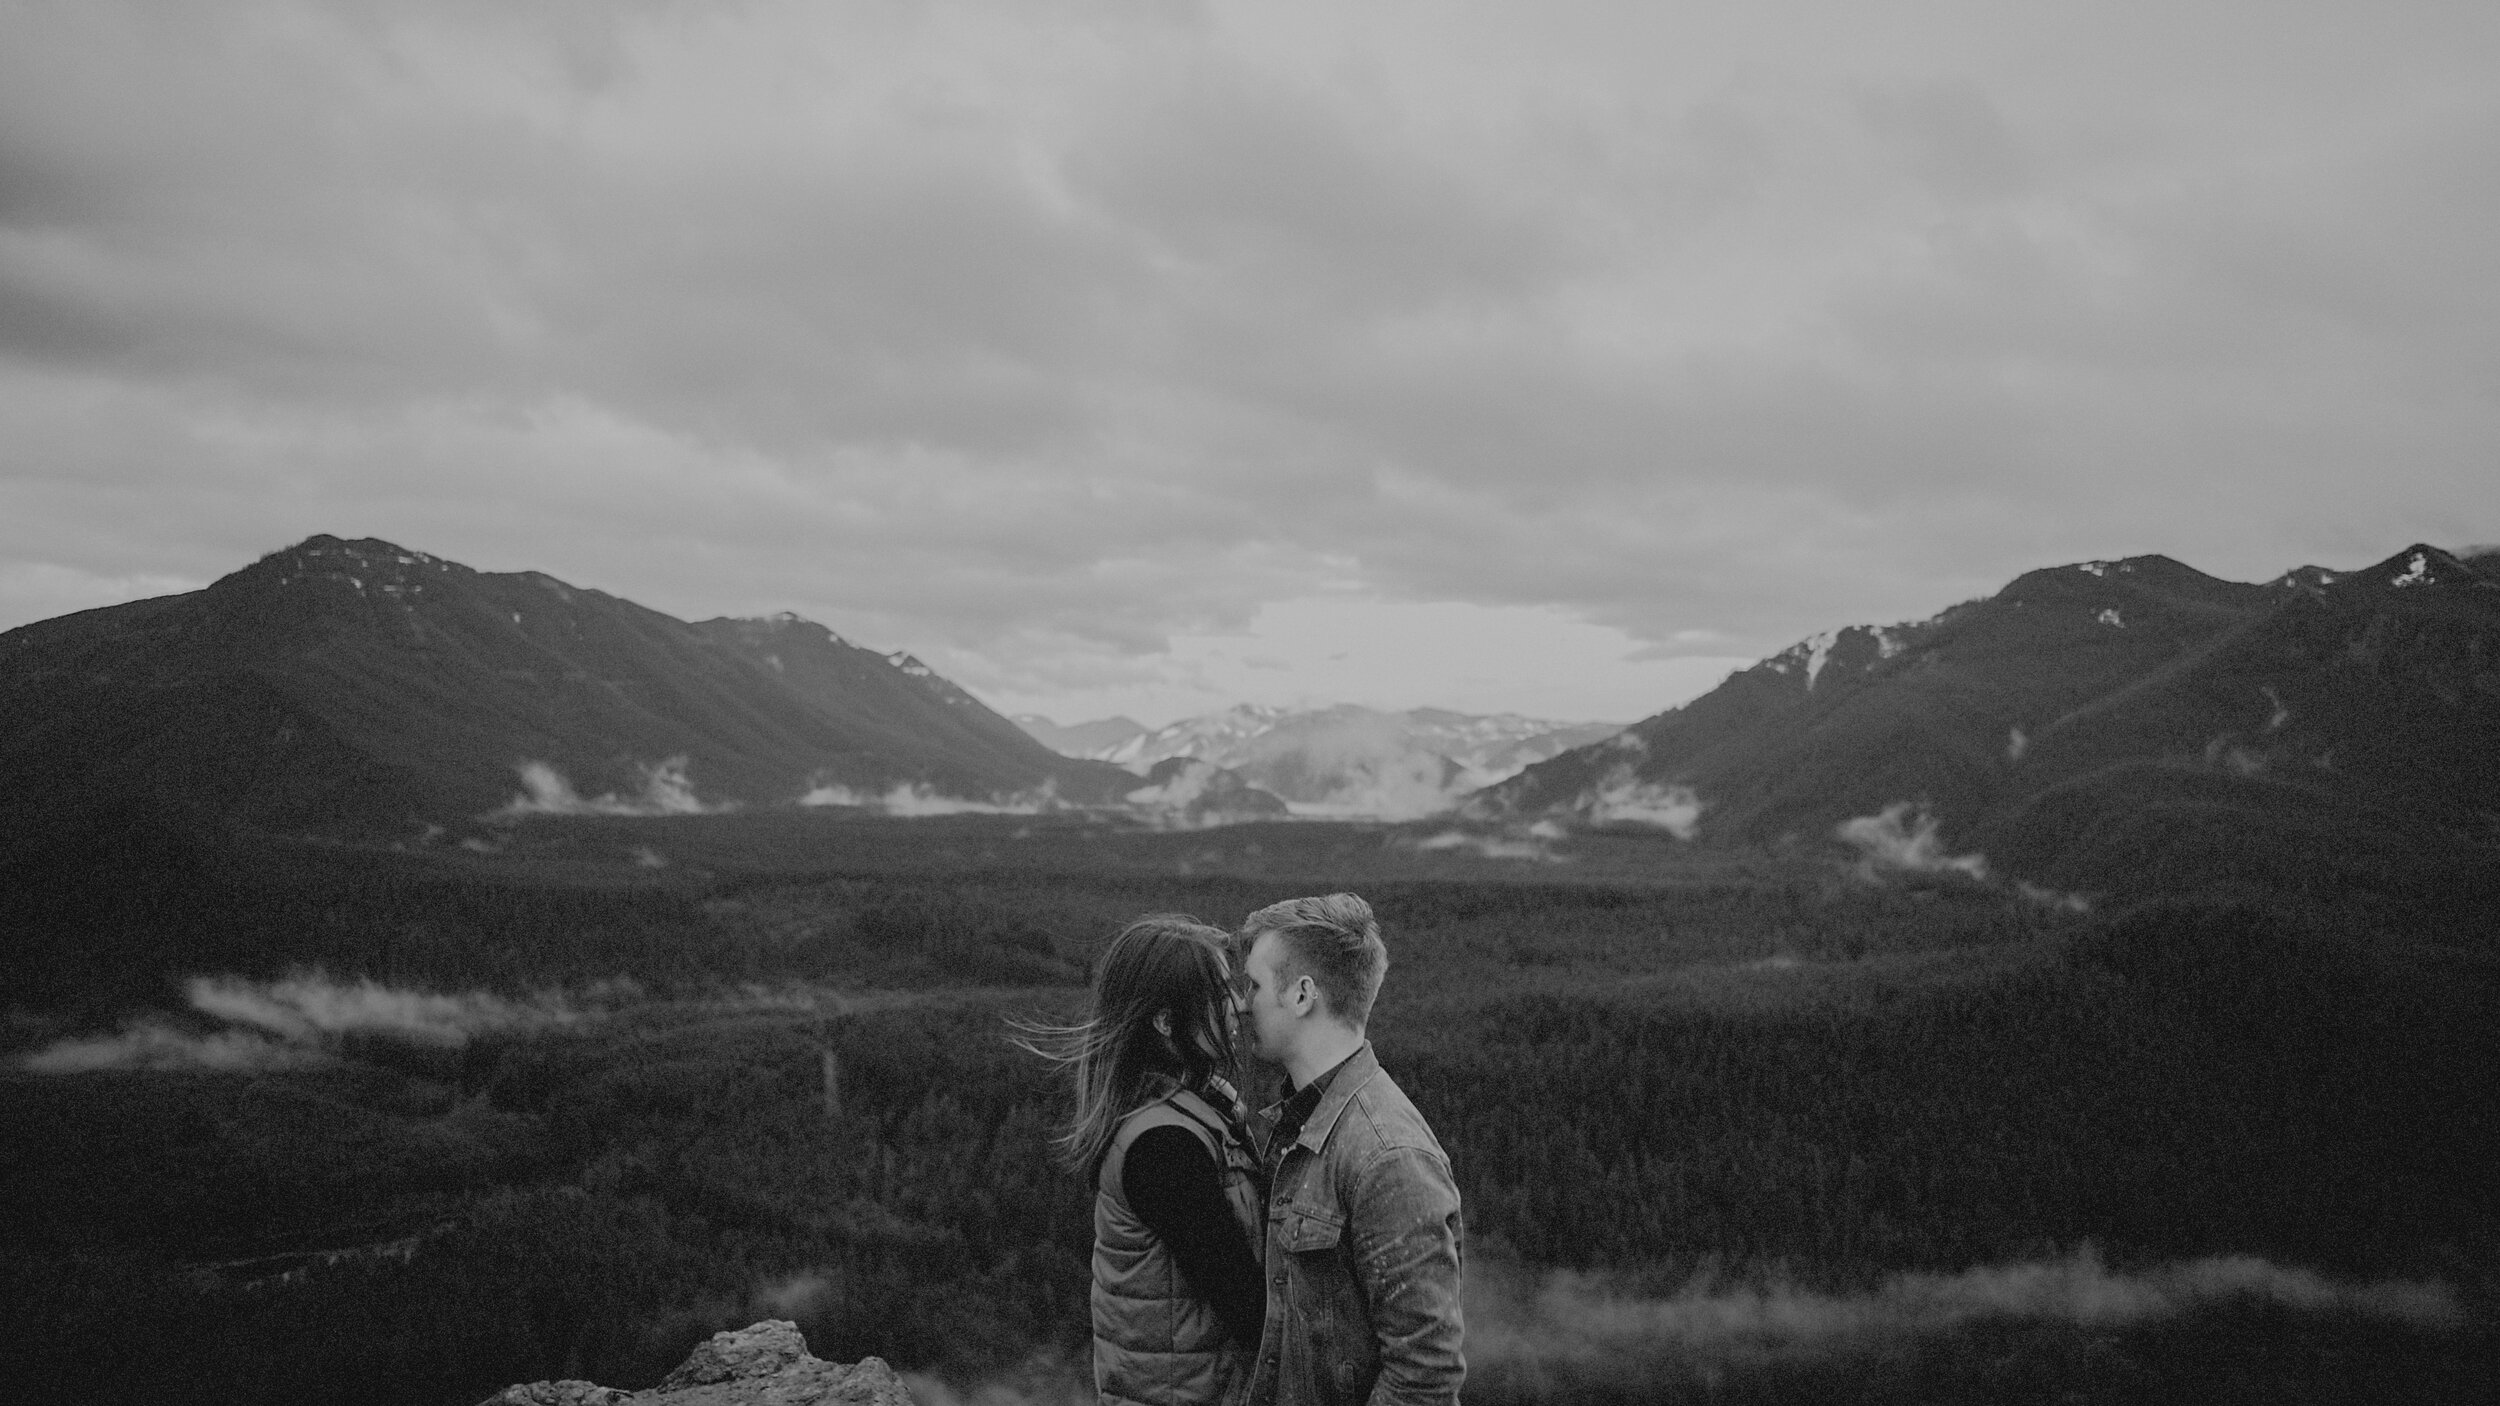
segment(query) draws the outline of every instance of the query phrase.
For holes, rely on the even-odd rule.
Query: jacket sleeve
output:
[[[1462,1235],[1460,1200],[1445,1159],[1426,1147],[1390,1147],[1378,1154],[1358,1175],[1351,1228],[1356,1277],[1366,1302],[1379,1350],[1379,1374],[1369,1399],[1372,1406],[1454,1406],[1465,1374],[1461,1301]]]

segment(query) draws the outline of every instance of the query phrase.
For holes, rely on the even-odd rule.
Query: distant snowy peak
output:
[[[1077,756],[1112,762],[1141,774],[1176,758],[1192,758],[1236,771],[1249,782],[1311,813],[1400,818],[1445,810],[1466,793],[1574,747],[1618,732],[1616,724],[1555,722],[1512,714],[1472,715],[1438,708],[1388,712],[1352,705],[1300,710],[1247,704],[1157,728],[1117,733],[1118,719],[1061,729],[1044,719],[1018,720],[1030,733]]]
[[[1238,705],[1221,713],[1185,719],[1137,735],[1093,755],[1098,758],[1142,772],[1161,761],[1175,757],[1194,757],[1229,765],[1224,754],[1271,731],[1290,715],[1287,710],[1259,705]]]
[[[1508,763],[1515,754],[1544,750],[1549,756],[1579,742],[1557,740],[1566,735],[1595,741],[1620,729],[1618,724],[1558,722],[1512,714],[1474,715],[1429,708],[1390,713],[1350,704],[1302,710],[1247,704],[1140,733],[1091,756],[1141,770],[1170,757],[1191,756],[1233,767],[1251,761],[1285,740],[1325,744],[1337,750],[1419,749],[1435,753],[1472,772],[1501,767],[1514,771],[1528,762]]]

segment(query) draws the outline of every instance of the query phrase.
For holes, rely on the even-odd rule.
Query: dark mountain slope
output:
[[[979,791],[957,789],[958,795],[1031,788],[1049,780],[1075,798],[1107,798],[1136,783],[1135,777],[1116,767],[1059,757],[1013,723],[907,654],[883,655],[847,643],[819,624],[786,614],[764,619],[712,619],[692,627],[716,646],[747,661],[812,708],[839,719],[883,750],[898,756],[937,749],[954,769],[976,768],[986,775],[1023,778],[1012,785],[972,783]]]
[[[2500,838],[2500,583],[2435,548],[2415,547],[2367,571],[2341,574],[2306,568],[2262,586],[2223,582],[2159,556],[2035,571],[1993,596],[1910,626],[1849,628],[1806,641],[1731,678],[1701,699],[1633,726],[1622,740],[1562,755],[1478,796],[1473,807],[1494,816],[1569,810],[1603,817],[1605,797],[1631,790],[1691,792],[1703,839],[1825,843],[1842,821],[1906,801],[1934,816],[1956,848],[1982,848],[2003,869],[2047,882],[2102,888],[2212,884],[2362,883],[2372,873],[2393,885],[2480,872]]]
[[[536,573],[489,574],[374,540],[347,542],[324,535],[265,558],[197,592],[63,617],[0,635],[0,759],[18,780],[21,812],[43,822],[131,801],[181,801],[256,827],[389,827],[473,817],[513,798],[523,762],[551,765],[584,796],[644,793],[654,769],[682,757],[682,775],[704,802],[791,801],[820,781],[875,788],[909,781],[968,796],[1027,789],[1049,780],[1078,793],[1104,785],[934,676],[912,672],[800,621],[689,623]]]
[[[2484,872],[2500,839],[2500,583],[2437,549],[2417,547],[2363,572],[2285,583],[2272,605],[2191,658],[2051,723],[2036,737],[2027,765],[2034,788],[1981,837],[2006,858],[2055,878],[2157,865],[2185,869],[2177,850],[2155,859],[2129,831],[2205,829],[2186,817],[2207,816],[2226,837],[2204,869],[2211,876],[2268,888],[2428,890]]]
[[[1988,806],[2003,788],[2023,728],[2068,712],[2205,647],[2239,621],[2262,588],[2223,583],[2160,556],[2031,572],[1994,597],[1954,607],[1927,621],[1892,627],[1855,626],[1814,637],[1733,676],[1711,693],[1627,730],[1637,740],[1567,753],[1484,795],[1496,807],[1518,810],[1570,808],[1591,789],[1628,780],[1690,787],[1705,799],[1712,834],[1768,839],[1793,831],[1822,832],[1841,819],[1909,798],[1957,812]]]

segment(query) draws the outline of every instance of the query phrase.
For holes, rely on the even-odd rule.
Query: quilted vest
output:
[[[1192,1293],[1169,1251],[1129,1205],[1120,1177],[1127,1149],[1146,1131],[1160,1126],[1183,1126],[1200,1139],[1216,1162],[1226,1198],[1250,1246],[1259,1245],[1264,1223],[1255,1153],[1228,1135],[1223,1115],[1196,1093],[1181,1089],[1127,1116],[1118,1128],[1097,1177],[1092,1303],[1094,1377],[1100,1402],[1128,1406],[1227,1406],[1242,1399],[1249,1385],[1252,1345],[1233,1341],[1208,1302]]]

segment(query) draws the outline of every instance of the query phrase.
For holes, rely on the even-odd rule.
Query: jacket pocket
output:
[[[1298,1203],[1290,1203],[1276,1209],[1280,1219],[1277,1243],[1282,1250],[1304,1253],[1335,1248],[1342,1239],[1345,1225],[1344,1216],[1321,1207]]]

